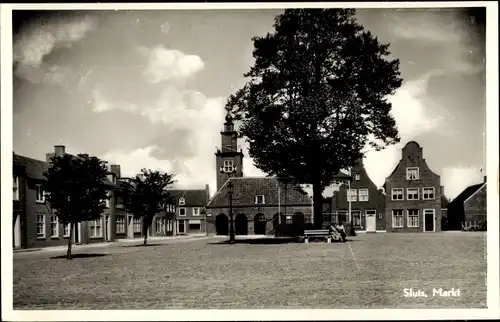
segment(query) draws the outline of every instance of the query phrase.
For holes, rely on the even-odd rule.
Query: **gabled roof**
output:
[[[19,167],[23,168],[26,175],[29,178],[37,180],[46,180],[44,173],[49,169],[50,165],[48,162],[34,159],[13,153],[13,167]],[[107,185],[113,186],[113,183],[106,177],[103,182]]]
[[[278,205],[276,204],[299,205],[310,206],[311,202],[308,196],[305,192],[300,192],[301,188],[295,189],[292,185],[288,185],[285,190],[285,184],[279,182],[277,178],[273,177],[242,177],[238,178],[230,178],[225,183],[210,201],[207,207],[223,207],[229,204],[227,189],[228,182],[232,182],[233,186],[233,206],[244,205],[246,206],[255,204],[255,196],[259,195],[263,195],[265,204]],[[279,199],[278,196],[278,191],[279,189]],[[280,188],[278,189],[278,184]]]
[[[183,190],[173,189],[167,189],[172,195],[175,199],[176,205],[179,206],[179,199],[184,197],[185,201],[185,205],[183,205],[187,207],[194,206],[205,207],[207,203],[207,190],[198,189],[194,190],[195,189],[187,189]]]
[[[486,184],[487,183],[480,183],[482,184],[478,184],[469,186],[456,197],[454,198],[452,202],[450,202],[449,207],[454,206],[452,205],[463,204],[470,197],[478,191],[482,186]]]
[[[48,170],[49,166],[47,162],[30,158],[13,153],[13,167],[22,167],[27,177],[32,179],[39,180],[45,180],[44,172]]]

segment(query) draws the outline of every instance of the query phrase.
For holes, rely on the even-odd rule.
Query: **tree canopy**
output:
[[[67,258],[71,259],[71,246],[73,235],[73,228],[74,224],[84,221],[99,219],[106,208],[106,204],[105,200],[109,198],[108,193],[109,187],[106,186],[106,178],[107,170],[106,163],[98,158],[84,154],[75,155],[66,154],[62,156],[55,156],[51,158],[49,169],[44,174],[46,180],[43,186],[46,193],[46,202],[53,213],[58,216],[59,222],[70,225],[70,237],[68,240],[68,249]]]
[[[138,175],[129,182],[123,182],[120,194],[125,210],[135,216],[143,219],[143,224],[144,244],[147,244],[148,231],[156,214],[165,209],[165,205],[172,202],[173,197],[167,189],[172,184],[176,181],[173,179],[175,175],[152,170],[142,169],[140,174]]]
[[[399,71],[399,60],[390,58],[389,45],[382,43],[356,21],[354,9],[288,9],[275,19],[275,31],[263,37],[253,37],[255,63],[244,76],[249,80],[244,86],[228,99],[227,105],[241,122],[240,133],[249,143],[249,153],[257,167],[270,175],[293,178],[299,182],[313,184],[315,224],[320,227],[322,218],[321,210],[322,192],[332,182],[339,171],[350,167],[360,158],[367,143],[378,149],[400,142],[395,120],[391,114],[391,104],[387,97],[403,84]]]

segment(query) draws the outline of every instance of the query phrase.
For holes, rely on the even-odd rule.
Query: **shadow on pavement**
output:
[[[121,247],[148,247],[165,246],[169,244],[145,244],[147,245],[141,244],[138,244],[134,245],[125,245]]]
[[[235,240],[234,244],[280,244],[301,243],[305,243],[301,237],[281,237],[279,238],[259,238],[237,239]],[[221,245],[230,244],[229,240],[224,240],[219,242],[211,242],[206,244],[213,245]],[[327,243],[322,239],[318,239],[316,240],[311,240],[310,243]],[[360,240],[346,239],[346,243],[347,242],[359,241]],[[335,241],[331,244],[341,244],[343,243]]]
[[[83,253],[79,254],[73,254],[71,255],[71,259],[81,258],[85,258],[100,257],[107,256],[107,254],[94,254]],[[51,257],[51,259],[66,259],[66,255],[61,255],[59,256]]]
[[[286,238],[280,237],[282,238],[255,238],[241,239],[237,239],[235,240],[235,244],[276,244],[297,243],[301,243],[300,239],[295,237]],[[224,241],[207,243],[208,244],[215,245],[219,245],[230,244],[228,240],[222,240]]]

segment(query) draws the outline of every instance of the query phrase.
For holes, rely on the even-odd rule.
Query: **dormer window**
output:
[[[361,174],[357,173],[355,175],[355,180],[358,181],[360,180],[360,175]]]
[[[407,168],[406,169],[406,176],[407,180],[419,180],[419,168],[417,167],[409,167]]]
[[[179,201],[179,205],[185,205],[185,199],[184,198],[180,198]]]
[[[233,172],[234,168],[234,165],[233,160],[224,160],[224,164],[223,169],[224,172],[229,173]]]
[[[255,198],[255,204],[264,204],[265,202],[265,200],[264,195],[256,195]]]

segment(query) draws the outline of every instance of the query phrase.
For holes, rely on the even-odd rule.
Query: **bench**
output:
[[[310,238],[323,238],[327,239],[327,242],[331,242],[331,236],[329,232],[329,230],[305,230],[304,233],[304,242],[307,243],[308,243]]]

